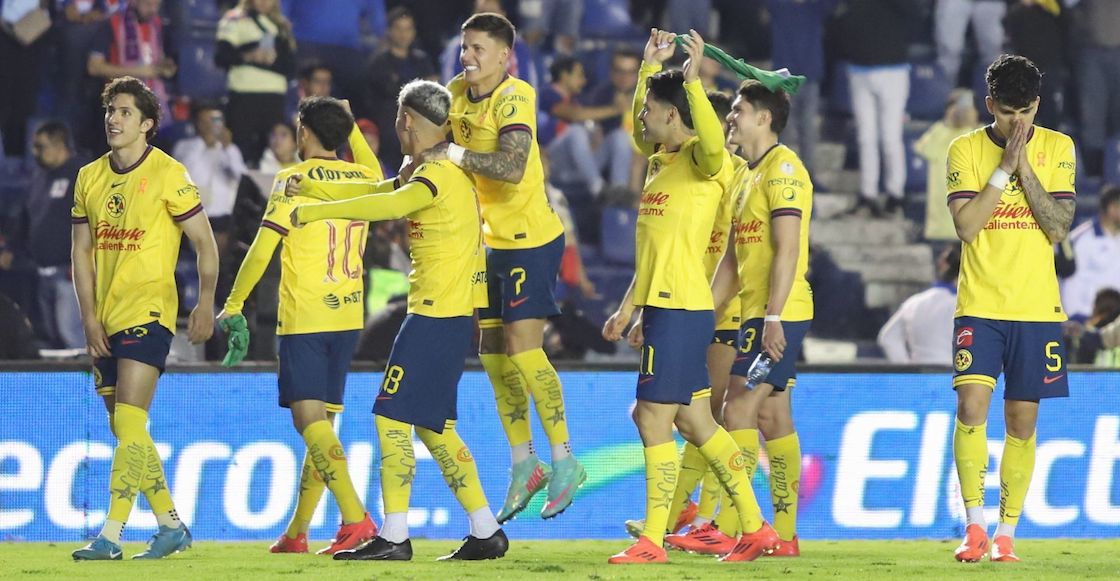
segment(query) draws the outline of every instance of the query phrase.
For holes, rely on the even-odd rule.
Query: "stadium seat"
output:
[[[226,72],[216,66],[214,61],[215,49],[215,31],[211,28],[196,28],[191,30],[179,44],[179,72],[178,85],[181,93],[195,99],[219,99],[226,95]]]
[[[601,247],[602,255],[607,262],[620,265],[633,265],[635,258],[635,246],[636,216],[633,208],[607,207],[602,210],[601,223]]]
[[[910,88],[907,106],[907,111],[913,118],[925,120],[938,120],[944,115],[945,106],[949,91],[951,87],[937,63],[933,59],[912,62],[910,76]]]
[[[1116,184],[1120,185],[1120,135],[1107,139],[1104,151],[1104,165],[1103,172],[1104,182],[1110,184]]]

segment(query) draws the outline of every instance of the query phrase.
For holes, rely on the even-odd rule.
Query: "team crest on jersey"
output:
[[[662,168],[662,163],[660,159],[655,159],[650,162],[647,180],[653,178],[659,173]]]
[[[459,127],[460,133],[462,137],[465,142],[470,142],[472,135],[472,130],[468,121],[464,118],[460,120]]]
[[[961,372],[965,371],[971,367],[973,360],[971,353],[966,349],[958,349],[954,358],[954,365],[957,372]]]
[[[124,214],[125,210],[125,204],[123,195],[119,193],[112,193],[106,201],[106,211],[111,217],[118,218]]]

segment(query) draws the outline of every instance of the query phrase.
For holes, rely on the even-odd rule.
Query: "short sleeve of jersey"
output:
[[[800,217],[811,208],[811,183],[807,172],[800,160],[787,158],[771,165],[763,179],[763,183],[769,204],[771,219],[782,216],[793,216]]]
[[[71,221],[74,225],[88,222],[88,217],[86,212],[85,203],[86,191],[84,176],[85,171],[80,171],[75,184],[73,205],[71,211]]]
[[[973,134],[967,134],[956,139],[951,143],[948,154],[946,172],[946,184],[949,202],[958,199],[968,199],[974,197],[983,187],[979,177],[976,172],[973,157],[970,136]]]
[[[1076,156],[1072,139],[1065,135],[1061,135],[1054,151],[1056,164],[1050,174],[1046,189],[1054,198],[1071,200],[1075,198]]]
[[[176,222],[180,222],[200,213],[203,209],[198,189],[191,178],[188,171],[181,164],[173,164],[167,168],[164,179],[163,196],[165,204],[169,213]]]
[[[536,104],[536,94],[528,84],[522,83],[515,83],[502,90],[498,96],[493,109],[493,115],[497,122],[499,136],[512,131],[528,131],[532,133],[535,126]]]

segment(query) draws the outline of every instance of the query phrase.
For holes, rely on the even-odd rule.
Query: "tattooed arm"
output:
[[[525,128],[507,131],[499,136],[499,151],[485,153],[466,150],[463,156],[461,167],[465,170],[492,179],[512,183],[519,183],[524,175],[533,139],[532,133]],[[447,159],[448,143],[442,143],[421,153],[419,157],[420,163]]]
[[[1019,163],[1018,179],[1035,219],[1052,243],[1058,243],[1065,239],[1068,234],[1073,220],[1075,209],[1075,202],[1071,200],[1059,200],[1054,198],[1045,188],[1029,164],[1024,160]]]

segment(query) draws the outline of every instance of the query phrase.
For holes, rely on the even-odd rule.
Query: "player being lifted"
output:
[[[335,560],[411,560],[412,554],[407,518],[416,463],[412,442],[413,428],[439,465],[445,479],[469,517],[470,531],[463,546],[443,559],[479,560],[503,557],[509,542],[490,510],[472,454],[456,431],[457,387],[474,337],[473,309],[486,306],[485,259],[482,247],[482,227],[472,179],[466,172],[446,160],[421,163],[404,184],[398,179],[375,182],[353,180],[340,188],[331,184],[311,183],[306,195],[313,197],[351,198],[354,193],[371,194],[342,201],[301,205],[291,214],[297,227],[325,219],[376,221],[409,218],[411,266],[408,314],[396,338],[374,408],[381,458],[381,489],[386,516],[380,535],[358,550],[336,553]],[[451,97],[447,89],[430,81],[415,80],[405,85],[400,92],[395,128],[405,155],[414,155],[445,140]],[[339,195],[323,195],[334,188]]]
[[[540,516],[552,519],[570,505],[576,491],[586,478],[586,471],[572,455],[561,381],[542,348],[545,320],[560,313],[553,295],[564,247],[563,224],[549,205],[544,187],[543,172],[536,136],[536,93],[528,83],[508,75],[505,69],[515,41],[515,27],[503,16],[492,13],[473,14],[462,26],[460,59],[465,71],[448,83],[452,96],[450,120],[454,144],[443,143],[417,156],[417,161],[449,160],[473,175],[481,205],[487,257],[488,307],[479,312],[480,359],[494,388],[499,416],[511,448],[511,483],[497,521],[506,522],[526,507],[533,495],[548,485],[548,500]],[[530,395],[551,445],[552,470],[538,460],[532,442],[529,409]]]
[[[218,259],[215,241],[196,188],[183,165],[149,143],[158,126],[161,112],[158,99],[142,81],[132,77],[120,77],[106,84],[101,96],[105,112],[105,130],[110,152],[82,168],[77,178],[72,216],[72,253],[73,277],[89,352],[94,359],[94,384],[109,413],[109,427],[117,439],[110,476],[110,499],[107,519],[97,539],[72,554],[75,560],[121,560],[121,534],[138,492],[144,493],[160,525],[145,551],[132,558],[154,560],[191,547],[191,535],[174,508],[161,461],[147,427],[149,409],[168,354],[178,315],[178,298],[174,274],[182,234],[186,234],[196,250],[199,279],[199,302],[189,316],[188,337],[193,344],[202,343],[211,336]]]
[[[738,293],[743,324],[739,336],[739,353],[734,363],[724,411],[724,423],[747,459],[748,473],[753,474],[759,455],[759,431],[765,437],[770,469],[770,487],[775,527],[782,543],[773,556],[800,556],[796,529],[797,498],[801,466],[800,444],[793,422],[790,391],[796,383],[796,363],[813,316],[812,292],[806,278],[813,186],[805,166],[794,151],[777,142],[790,114],[790,97],[782,89],[770,90],[757,80],[742,82],[729,117],[729,139],[739,146],[748,163],[732,178],[736,193],[731,244],[713,282],[713,295],[718,304]],[[717,526],[696,533],[697,538],[685,545],[689,550],[719,550],[732,542],[727,520],[717,520]],[[766,379],[753,387],[746,382],[752,362],[764,351],[774,363]]]
[[[356,547],[378,533],[351,481],[345,453],[332,425],[333,415],[342,412],[346,376],[364,321],[362,253],[366,242],[367,224],[363,221],[331,220],[294,231],[289,220],[292,208],[305,200],[284,195],[289,177],[298,174],[313,182],[329,183],[342,180],[381,178],[380,171],[337,159],[335,152],[354,132],[354,119],[339,101],[328,97],[314,97],[303,100],[298,109],[297,146],[302,162],[277,173],[259,231],[242,264],[219,319],[224,329],[244,329],[243,304],[267,268],[277,246],[282,244],[280,295],[277,329],[279,340],[279,405],[291,410],[293,424],[307,445],[295,512],[286,532],[271,546],[272,553],[307,552],[307,529],[324,488],[329,488],[339,506],[343,523],[331,544],[318,553],[329,554]],[[245,343],[238,354],[226,362],[233,364],[244,356]],[[365,140],[358,134],[351,142]]]
[[[776,548],[779,540],[771,527],[764,523],[745,472],[745,458],[729,434],[715,422],[706,399],[711,394],[705,353],[715,330],[712,295],[704,267],[704,257],[720,201],[733,172],[731,156],[725,149],[719,121],[698,80],[704,42],[694,30],[682,42],[690,58],[683,71],[661,72],[662,63],[675,53],[674,34],[653,29],[646,45],[634,102],[635,143],[650,160],[637,223],[635,276],[617,312],[605,324],[603,334],[609,340],[619,340],[636,307],[641,307],[643,345],[634,418],[643,442],[646,462],[647,513],[643,533],[635,545],[611,558],[610,563],[654,563],[668,560],[662,544],[680,466],[673,434],[674,422],[684,439],[697,447],[734,502],[744,535],[722,560],[749,561]]]
[[[1032,62],[1021,56],[1001,55],[987,68],[987,108],[994,118],[993,124],[957,138],[950,146],[947,171],[948,202],[958,236],[964,242],[957,300],[954,340],[955,388],[958,402],[953,451],[967,516],[966,537],[955,553],[957,561],[976,562],[989,554],[989,541],[983,507],[989,457],[986,420],[998,375],[1005,373],[1004,414],[1006,432],[1000,468],[1000,517],[990,549],[991,561],[1019,561],[1013,550],[1014,529],[1020,517],[1033,471],[1036,443],[1036,423],[1040,399],[1067,396],[1066,355],[1061,324],[1066,318],[1060,299],[1051,246],[1066,238],[1075,212],[1075,157],[1072,139],[1060,132],[1032,125],[1039,106],[1042,75]]]
[[[697,448],[686,442],[681,457],[681,469],[673,505],[667,522],[674,524],[669,530],[674,533],[688,525],[688,532],[684,535],[671,534],[666,537],[666,543],[680,548],[685,536],[693,537],[714,519],[718,506],[723,518],[736,523],[738,517],[729,501],[719,506],[723,488]],[[736,356],[740,316],[737,294],[716,312],[716,329],[707,351],[707,364],[712,391],[709,400],[714,418],[722,425],[723,405],[731,368]],[[704,257],[705,272],[711,277],[725,253],[732,219],[733,195],[736,191],[733,181],[723,191]],[[707,95],[718,118],[723,120],[724,135],[727,135],[727,117],[730,112],[732,99],[727,93],[708,90]],[[633,325],[628,335],[629,344],[637,350],[642,346],[641,325]],[[634,537],[639,537],[645,525],[643,520],[631,520],[626,522],[627,531]],[[736,169],[747,162],[735,154],[739,147],[729,141],[726,145]],[[690,498],[697,485],[702,482],[699,503],[692,502]]]

